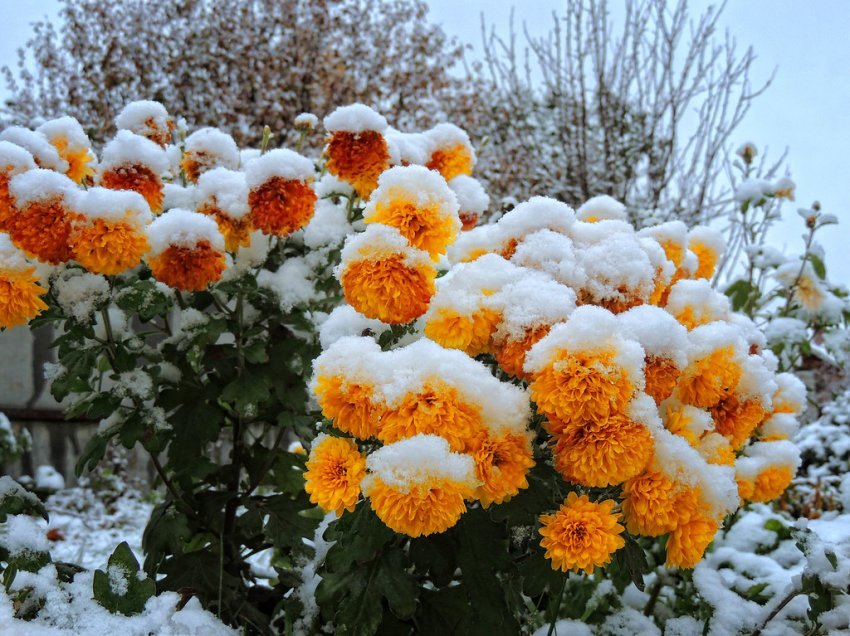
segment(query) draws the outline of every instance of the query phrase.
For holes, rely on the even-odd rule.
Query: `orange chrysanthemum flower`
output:
[[[439,175],[420,166],[398,166],[380,175],[378,187],[373,193],[363,215],[366,223],[381,223],[395,228],[412,246],[425,251],[435,260],[446,251],[448,245],[454,242],[461,226],[458,216],[458,204],[455,196],[445,181]]]
[[[319,436],[313,446],[306,464],[308,470],[304,473],[305,490],[310,496],[311,503],[317,504],[326,512],[335,512],[339,517],[345,510],[352,512],[360,496],[362,480],[366,473],[366,460],[352,440],[326,436]]]
[[[593,487],[601,487],[618,484],[641,473],[652,458],[653,452],[652,436],[646,427],[618,413],[603,420],[589,421],[582,425],[571,425],[560,429],[554,452],[556,469],[569,481]]]
[[[688,249],[697,257],[698,265],[691,278],[698,279],[712,279],[718,263],[725,248],[725,241],[721,233],[716,230],[705,227],[697,226],[689,234]]]
[[[7,232],[10,226],[10,223],[16,213],[13,199],[9,193],[8,187],[11,176],[8,172],[0,171],[0,232]]]
[[[0,141],[0,232],[8,232],[11,221],[17,213],[14,199],[9,189],[11,179],[17,175],[37,167],[32,155],[24,149],[8,141]]]
[[[670,532],[695,514],[699,496],[691,489],[682,489],[664,474],[653,470],[648,470],[640,475],[625,482],[623,489],[623,511],[629,532],[646,536],[659,536]]]
[[[702,558],[707,548],[712,541],[719,528],[717,521],[697,515],[675,529],[669,535],[666,548],[667,553],[666,566],[689,569],[694,567]]]
[[[465,144],[456,144],[450,147],[438,149],[433,152],[427,163],[427,168],[438,171],[447,181],[459,175],[471,175],[473,166],[473,155]]]
[[[742,369],[734,360],[735,353],[733,346],[727,346],[716,350],[691,365],[684,372],[679,382],[678,389],[680,400],[685,403],[702,408],[711,408],[730,395],[738,384],[742,374]]]
[[[225,240],[225,247],[228,252],[237,252],[240,247],[245,247],[250,245],[253,228],[250,219],[246,218],[240,219],[235,219],[223,213],[221,209],[213,205],[202,205],[196,210],[200,213],[209,216],[215,220]]]
[[[539,411],[558,420],[565,425],[580,425],[585,422],[604,422],[614,414],[622,412],[636,391],[624,370],[614,363],[614,352],[578,352],[574,354],[562,351],[557,358],[551,362],[536,375],[530,386],[532,398],[536,403]]]
[[[734,449],[741,449],[767,416],[760,400],[752,398],[741,402],[737,395],[732,394],[710,409],[714,419],[716,431],[728,438]]]
[[[448,386],[441,382],[428,382],[422,389],[415,393],[408,393],[398,406],[388,407],[383,415],[377,437],[385,443],[391,443],[420,434],[435,435],[447,440],[452,450],[463,451],[468,441],[484,429],[479,407],[466,403],[455,388]]]
[[[317,197],[309,182],[297,180],[288,180],[281,177],[273,177],[249,193],[250,220],[252,225],[267,235],[286,236],[306,225],[314,214]]]
[[[32,266],[24,269],[16,269],[0,268],[0,327],[6,329],[25,324],[48,307],[39,297],[48,291],[37,284],[38,278],[34,273],[36,267]]]
[[[390,167],[389,149],[385,138],[381,133],[373,130],[366,130],[361,132],[335,131],[326,139],[325,154],[327,158],[326,167],[329,173],[352,185],[359,196],[364,199],[368,198],[377,186],[379,176]]]
[[[124,164],[105,171],[99,177],[99,185],[106,188],[116,190],[132,190],[142,195],[147,202],[152,212],[157,213],[161,211],[164,198],[163,185],[162,181],[158,175],[148,167],[140,164]]]
[[[340,281],[343,288],[346,301],[364,316],[380,320],[390,324],[405,324],[424,314],[435,291],[434,281],[436,276],[436,269],[431,264],[419,263],[415,267],[407,265],[404,254],[395,254],[375,260],[367,259],[343,265]]]
[[[212,283],[220,279],[226,265],[224,254],[212,247],[209,241],[201,241],[192,247],[172,245],[159,254],[149,259],[148,264],[154,277],[170,286],[183,291],[203,291]]]
[[[117,275],[138,265],[149,246],[145,235],[132,225],[124,223],[108,223],[101,219],[96,219],[93,223],[75,228],[71,236],[70,243],[74,258],[89,271],[96,274]]]
[[[480,215],[478,213],[466,211],[459,211],[459,217],[462,225],[461,230],[464,231],[468,231],[474,228],[478,223]]]
[[[454,526],[466,509],[465,498],[472,494],[467,486],[446,480],[435,481],[413,486],[406,492],[394,489],[383,482],[379,477],[371,483],[367,493],[373,510],[383,523],[393,530],[414,538],[442,532]]]
[[[555,515],[542,515],[540,519],[542,526],[539,531],[543,538],[540,545],[546,550],[545,556],[551,560],[553,569],[557,570],[592,573],[595,567],[607,565],[611,560],[613,553],[625,545],[625,540],[620,536],[624,529],[618,522],[621,515],[612,512],[615,504],[614,500],[606,500],[598,503],[590,501],[586,495],[579,496],[572,491]]]
[[[484,308],[470,315],[463,315],[453,310],[446,308],[440,308],[432,318],[428,320],[424,328],[424,332],[428,337],[444,347],[458,349],[472,357],[489,351],[490,337],[497,325],[500,317],[497,311]]]
[[[529,469],[535,465],[530,439],[526,435],[507,434],[497,438],[493,437],[482,430],[472,441],[467,443],[466,451],[475,459],[475,475],[482,484],[475,491],[475,496],[486,509],[493,503],[500,504],[517,494],[520,490],[528,487],[527,474]]]
[[[550,326],[546,325],[526,331],[524,339],[516,340],[506,338],[495,344],[494,351],[497,362],[502,370],[509,374],[521,379],[526,379],[527,375],[523,369],[526,355],[533,345],[549,333]]]
[[[645,362],[645,392],[653,398],[658,405],[672,395],[680,374],[680,370],[672,359],[656,356],[647,356]]]
[[[744,488],[749,491],[744,498],[750,502],[765,503],[771,501],[779,497],[788,488],[794,476],[794,470],[788,466],[770,466],[759,473],[752,485],[751,489]]]
[[[43,262],[55,265],[72,259],[72,251],[69,241],[74,215],[65,206],[61,198],[55,197],[45,201],[34,201],[25,206],[10,222],[9,234],[13,242],[31,256]]]
[[[373,387],[365,384],[350,382],[339,376],[320,376],[314,389],[319,404],[325,417],[334,420],[334,426],[344,432],[360,439],[365,439],[378,436],[380,422],[385,408],[372,402]]]

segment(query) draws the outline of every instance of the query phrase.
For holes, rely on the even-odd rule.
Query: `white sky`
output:
[[[755,103],[737,134],[736,143],[751,140],[762,150],[766,144],[774,156],[789,148],[788,164],[797,186],[797,202],[785,207],[786,222],[773,239],[795,252],[799,244],[798,236],[802,231],[793,209],[819,199],[825,211],[838,215],[841,224],[826,229],[820,239],[827,250],[827,264],[831,280],[850,284],[850,251],[845,243],[850,241],[850,84],[850,0],[730,0],[721,18],[721,25],[729,30],[742,48],[752,45],[758,57],[753,70],[754,81],[767,79],[774,68],[778,70],[773,85]],[[456,36],[480,51],[480,14],[485,11],[488,22],[506,33],[512,5],[518,27],[525,23],[533,34],[543,34],[550,28],[552,11],[561,9],[567,0],[452,0],[428,0],[432,20],[441,24],[448,34]],[[58,0],[0,0],[0,65],[15,65],[17,48],[24,45],[31,30],[29,24],[46,15],[57,16]],[[706,0],[690,0],[692,15],[715,3]],[[612,11],[622,6],[618,0],[611,0]],[[7,94],[3,85],[0,96]]]

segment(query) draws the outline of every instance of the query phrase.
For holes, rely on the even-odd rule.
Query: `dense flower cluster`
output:
[[[555,568],[589,572],[610,562],[614,552],[625,545],[622,533],[652,537],[667,535],[667,566],[689,568],[698,563],[726,516],[746,501],[763,502],[778,497],[792,480],[800,459],[790,440],[805,399],[801,382],[789,374],[777,372],[777,361],[753,321],[732,311],[727,297],[715,291],[709,283],[725,247],[717,231],[675,221],[637,231],[626,220],[625,206],[607,196],[596,197],[577,209],[541,196],[520,204],[496,221],[459,233],[457,194],[452,197],[443,179],[467,178],[475,159],[464,133],[451,126],[421,135],[439,148],[429,155],[413,140],[393,131],[386,133],[387,146],[408,165],[378,173],[363,212],[367,230],[349,236],[338,273],[350,308],[338,308],[342,330],[332,316],[336,338],[314,364],[313,391],[332,427],[372,450],[361,490],[386,525],[411,536],[446,530],[463,513],[462,499],[499,504],[526,487],[535,456],[550,457],[568,493],[560,509],[539,519],[543,547]],[[386,352],[374,340],[388,328],[380,323],[408,324],[405,339]],[[527,431],[531,404],[542,425],[536,449]],[[439,471],[453,461],[457,465],[450,478]],[[419,514],[426,506],[441,512],[432,518]],[[377,164],[364,161],[363,172]],[[473,458],[462,470],[462,457]]]
[[[211,127],[198,130],[182,142],[172,143],[175,124],[163,106],[157,102],[141,101],[128,104],[116,119],[117,135],[105,145],[98,158],[80,124],[70,116],[48,121],[35,130],[12,126],[0,132],[0,230],[5,251],[16,248],[15,266],[4,267],[1,303],[6,308],[0,317],[2,329],[25,323],[47,307],[38,297],[45,292],[36,285],[40,276],[65,277],[64,271],[79,266],[93,275],[114,276],[128,272],[145,263],[156,279],[180,291],[201,291],[221,279],[228,266],[254,260],[268,251],[270,242],[263,234],[283,238],[304,227],[314,217],[317,197],[313,182],[316,169],[311,161],[290,150],[239,150],[230,136]],[[35,268],[37,262],[54,268]]]

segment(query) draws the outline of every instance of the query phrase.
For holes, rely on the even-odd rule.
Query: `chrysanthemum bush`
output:
[[[466,132],[448,123],[418,134],[394,131],[380,114],[360,104],[339,108],[324,119],[324,154],[312,160],[274,145],[267,129],[262,148],[241,150],[225,132],[209,129],[179,135],[161,104],[129,104],[117,119],[118,135],[95,154],[77,123],[65,117],[34,131],[12,127],[0,134],[1,326],[55,324],[58,363],[47,369],[54,393],[70,414],[103,420],[78,469],[93,469],[111,442],[146,448],[167,495],[153,513],[144,536],[145,572],[157,589],[192,596],[227,622],[257,633],[528,633],[567,617],[614,632],[632,613],[652,623],[696,613],[709,621],[717,606],[662,593],[666,586],[684,590],[713,540],[743,505],[777,499],[789,485],[801,460],[792,437],[807,394],[801,382],[785,371],[758,326],[709,283],[723,259],[724,237],[718,231],[674,221],[636,231],[621,204],[604,195],[578,208],[538,196],[484,225],[489,199],[472,175],[477,156]],[[148,582],[130,606],[96,575],[94,597],[113,611],[137,612],[153,589]],[[17,580],[13,568],[43,571],[49,562],[7,567],[6,588],[38,607],[39,590]],[[319,122],[307,113],[294,122],[304,138]],[[132,571],[133,557],[120,547],[113,557]],[[644,576],[654,585],[643,598]]]

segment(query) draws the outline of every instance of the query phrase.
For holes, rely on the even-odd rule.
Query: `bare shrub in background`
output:
[[[672,4],[664,0],[627,1],[619,28],[613,29],[608,0],[585,0],[567,3],[565,15],[553,15],[553,28],[546,37],[534,38],[525,32],[525,46],[520,45],[513,23],[507,39],[482,25],[485,61],[480,68],[498,88],[481,106],[485,110],[478,133],[488,135],[499,152],[484,153],[479,171],[489,181],[492,195],[522,198],[545,192],[574,205],[600,193],[609,194],[629,205],[633,223],[642,224],[679,218],[690,224],[705,222],[722,214],[730,199],[724,176],[731,135],[748,111],[752,101],[768,84],[754,88],[749,77],[754,56],[750,48],[741,53],[732,38],[718,34],[718,19],[723,7],[713,7],[692,21],[685,0]]]
[[[323,115],[340,103],[363,102],[376,107],[399,126],[420,127],[432,124],[442,104],[450,102],[457,111],[469,82],[449,72],[461,56],[461,46],[446,37],[442,30],[426,21],[427,4],[420,0],[62,0],[59,27],[48,20],[35,23],[33,35],[19,55],[16,72],[6,66],[4,73],[11,95],[3,111],[8,123],[28,124],[65,113],[96,127],[86,130],[98,142],[113,132],[100,126],[111,121],[125,102],[140,98],[160,100],[172,111],[182,113],[190,127],[210,125],[229,128],[238,144],[258,143],[263,124],[276,131],[290,130],[294,117],[304,111]]]

